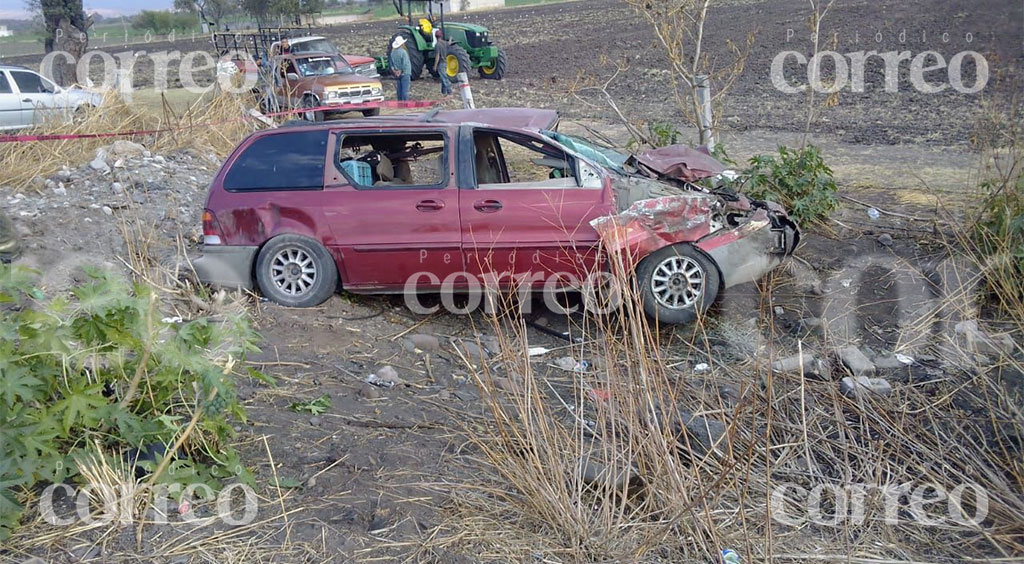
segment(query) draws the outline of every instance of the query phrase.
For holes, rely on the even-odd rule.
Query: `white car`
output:
[[[55,115],[70,120],[76,111],[85,106],[99,106],[102,102],[102,96],[98,93],[86,91],[78,88],[62,88],[38,73],[20,66],[0,65],[0,130],[23,128],[38,124]]]

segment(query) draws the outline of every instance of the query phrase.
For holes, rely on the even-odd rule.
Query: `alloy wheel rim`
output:
[[[271,279],[277,289],[288,295],[297,297],[306,294],[314,285],[317,279],[317,268],[312,256],[303,249],[291,247],[279,251],[273,258],[270,265]]]
[[[651,276],[650,283],[651,291],[659,304],[669,309],[675,310],[684,309],[694,305],[704,292],[705,280],[705,273],[701,265],[691,258],[683,256],[675,256],[664,260],[656,266]]]

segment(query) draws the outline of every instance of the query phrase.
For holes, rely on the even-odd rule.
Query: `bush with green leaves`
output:
[[[801,149],[791,149],[780,145],[777,155],[757,155],[750,159],[750,167],[744,171],[741,190],[755,199],[775,201],[785,206],[793,219],[802,226],[824,220],[838,207],[837,188],[832,171],[825,163],[818,149],[811,144]]]
[[[167,454],[162,474],[158,470],[155,483],[206,484],[215,491],[222,479],[252,480],[227,441],[233,431],[228,422],[231,417],[244,420],[244,412],[234,393],[234,369],[249,352],[256,350],[257,337],[243,314],[215,319],[204,318],[180,323],[162,321],[156,294],[149,288],[97,270],[88,270],[88,280],[72,290],[69,297],[46,298],[35,285],[36,273],[23,268],[0,264],[0,539],[8,535],[21,516],[18,493],[45,483],[58,483],[78,476],[77,460],[97,446],[103,451],[127,458],[133,448],[149,453],[157,444],[170,448],[194,419],[195,424],[177,452]],[[153,473],[159,462],[151,460],[139,464]]]
[[[1024,174],[1019,174],[1014,178],[1008,178],[1002,181],[990,181],[981,185],[986,196],[979,219],[974,226],[974,239],[982,256],[987,258],[989,269],[986,278],[990,287],[1001,297],[1001,301],[1008,307],[1019,307],[1024,301]]]

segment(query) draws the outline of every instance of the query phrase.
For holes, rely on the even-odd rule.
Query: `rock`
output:
[[[636,470],[625,459],[610,451],[606,451],[599,446],[595,446],[580,456],[577,460],[577,473],[583,482],[590,485],[621,490],[636,476]],[[613,462],[610,458],[618,459]]]
[[[58,186],[53,189],[54,194],[60,197],[66,197],[67,195],[67,191],[63,184],[59,184]]]
[[[514,392],[518,391],[519,387],[512,379],[503,377],[496,377],[492,379],[495,388],[501,390],[509,392]]]
[[[895,355],[883,355],[874,358],[873,363],[877,369],[891,370],[900,369],[907,365],[897,359]]]
[[[840,391],[844,396],[851,397],[859,397],[866,393],[871,393],[883,396],[889,396],[892,392],[891,384],[887,380],[880,378],[870,378],[863,376],[857,377],[844,377],[840,382]]]
[[[106,161],[98,156],[89,163],[90,168],[101,173],[105,174],[110,172],[110,168]]]
[[[101,207],[103,213],[109,216],[113,216],[113,211],[111,207],[107,206],[102,206],[102,209]]]
[[[386,365],[376,371],[376,376],[380,381],[394,385],[401,384],[403,381],[398,375],[397,371],[391,366]]]
[[[875,366],[870,360],[858,347],[852,345],[843,348],[839,350],[839,356],[841,360],[854,376],[870,376],[874,374]]]
[[[781,316],[785,313],[785,309],[780,306],[775,306],[773,312],[774,310],[775,315]]]
[[[877,239],[878,243],[886,247],[890,247],[893,245],[894,241],[891,235],[886,233],[882,233]]]
[[[321,417],[317,416],[313,416],[309,418],[309,424],[312,426],[317,427],[321,426],[321,425],[323,421]]]
[[[107,149],[108,154],[119,157],[140,157],[145,156],[146,148],[141,144],[126,140],[115,140]]]
[[[1015,346],[1013,338],[1006,334],[991,337],[978,327],[977,321],[970,319],[955,324],[954,331],[957,336],[957,345],[962,349],[979,354],[997,356],[1013,353]]]
[[[696,364],[693,368],[693,374],[698,375],[704,374],[710,372],[710,366],[708,363],[703,362]]]
[[[46,186],[46,179],[39,175],[37,175],[32,179],[31,183],[34,188],[38,190],[43,190]]]
[[[486,360],[488,356],[487,352],[481,347],[474,342],[467,340],[459,340],[454,342],[455,346],[461,350],[466,355],[467,359],[473,362],[480,362]]]
[[[727,429],[726,425],[719,421],[699,416],[691,416],[685,425],[690,441],[690,447],[696,456],[703,456],[713,449],[724,452],[728,450],[728,438],[726,434]]]
[[[370,400],[375,400],[380,398],[382,394],[378,388],[368,383],[363,383],[360,388],[358,393],[362,398]]]
[[[804,373],[810,372],[815,361],[814,355],[804,351],[802,355],[798,354],[776,360],[771,364],[771,368],[774,372],[785,373],[800,373],[802,369]]]
[[[440,341],[436,336],[423,334],[413,334],[406,339],[409,346],[424,352],[434,353],[440,351]]]

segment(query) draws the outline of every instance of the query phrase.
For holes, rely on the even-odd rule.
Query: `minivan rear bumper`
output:
[[[202,248],[202,255],[192,261],[193,266],[201,282],[209,285],[237,288],[252,289],[253,285],[252,276],[254,259],[258,250],[258,246],[215,246],[207,245]]]

